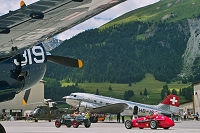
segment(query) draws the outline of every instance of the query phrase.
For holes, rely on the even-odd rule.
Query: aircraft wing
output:
[[[108,113],[112,114],[116,114],[120,112],[124,111],[124,109],[128,107],[128,105],[124,103],[115,103],[117,104],[112,104],[108,105],[95,108],[90,108],[89,111],[93,113],[105,114]]]
[[[7,14],[0,16],[0,55],[0,59],[6,57],[14,55],[19,53],[31,47],[40,43],[45,40],[54,36],[82,22],[110,8],[122,2],[127,0],[41,0],[37,2],[21,8],[15,11],[11,11]]]

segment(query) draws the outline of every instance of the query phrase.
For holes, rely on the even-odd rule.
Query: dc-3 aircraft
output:
[[[84,111],[86,110],[93,113],[102,114],[116,114],[120,112],[124,112],[124,115],[127,116],[131,116],[136,115],[141,116],[145,116],[154,111],[158,111],[158,113],[171,117],[172,115],[172,113],[178,113],[179,111],[179,102],[180,104],[179,98],[178,96],[171,94],[166,97],[162,102],[157,105],[150,105],[144,104],[128,101],[123,100],[114,98],[97,95],[86,93],[72,93],[68,96],[63,97],[63,98],[66,102],[68,104],[75,107],[79,106],[80,111]]]
[[[80,68],[82,67],[82,60],[52,55],[47,55],[42,43],[43,41],[52,37],[82,22],[112,7],[127,0],[41,0],[27,6],[23,0],[20,3],[20,9],[10,12],[0,17],[0,69],[0,102],[6,101],[14,98],[15,94],[19,93],[20,91],[25,90],[30,88],[37,83],[43,78],[46,68],[46,64],[47,60],[56,63],[68,66]],[[0,123],[0,132],[5,133],[5,130]]]

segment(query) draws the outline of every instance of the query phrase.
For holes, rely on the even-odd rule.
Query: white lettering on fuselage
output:
[[[21,62],[21,66],[26,66],[24,65],[30,64],[28,65],[35,63],[43,63],[45,61],[45,57],[44,50],[42,46],[33,46],[33,48],[29,49],[24,51],[22,55]],[[18,59],[14,59],[14,63],[16,66],[20,65],[20,63],[16,60]]]

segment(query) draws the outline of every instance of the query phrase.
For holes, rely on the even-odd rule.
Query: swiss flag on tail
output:
[[[179,97],[173,94],[168,95],[161,103],[164,104],[174,106],[179,107],[180,102]]]

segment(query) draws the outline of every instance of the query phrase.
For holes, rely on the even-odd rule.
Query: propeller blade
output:
[[[22,100],[23,105],[25,106],[27,103],[30,93],[31,89],[30,89],[26,90],[26,91]]]
[[[47,60],[55,63],[67,66],[81,68],[82,66],[82,61],[78,59],[75,59],[67,57],[59,56],[51,55],[47,55]]]

